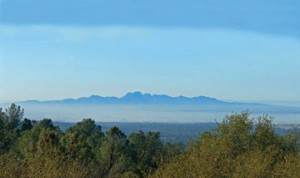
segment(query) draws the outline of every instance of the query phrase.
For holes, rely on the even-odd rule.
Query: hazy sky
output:
[[[0,101],[8,101],[32,99],[59,99],[73,97],[88,96],[92,94],[121,96],[130,91],[139,91],[160,94],[195,96],[204,95],[221,99],[246,101],[259,100],[277,100],[296,101],[300,99],[300,2],[295,0],[225,0],[180,0],[169,1],[163,0],[154,0],[150,2],[145,0],[113,0],[107,1],[97,0],[1,0],[0,8]]]

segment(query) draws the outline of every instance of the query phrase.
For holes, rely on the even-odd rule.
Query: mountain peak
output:
[[[88,98],[95,98],[93,99],[97,98],[101,98],[101,96],[96,95],[92,95]]]
[[[143,93],[139,91],[134,91],[136,92],[129,92],[125,95],[122,97],[105,97],[96,95],[92,95],[89,97],[83,97],[76,99],[55,100],[51,101],[43,101],[40,103],[59,103],[64,104],[62,103],[75,104],[168,104],[172,105],[176,104],[180,105],[185,104],[191,104],[195,105],[204,104],[226,104],[226,102],[212,98],[204,96],[192,97],[181,96],[174,97],[166,95],[158,95],[146,93]],[[32,102],[30,101],[25,101],[28,102]],[[34,102],[38,102],[40,101],[36,101]]]
[[[145,95],[140,92],[140,91],[137,91],[133,92],[129,92],[123,97],[134,96],[142,96]]]

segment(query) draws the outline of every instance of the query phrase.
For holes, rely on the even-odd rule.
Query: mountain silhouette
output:
[[[154,94],[154,95],[147,93],[144,94],[138,91],[136,92],[130,92],[125,95],[122,97],[105,97],[96,95],[92,95],[89,97],[83,97],[76,99],[68,98],[70,99],[56,100],[41,101],[35,100],[28,100],[24,102],[27,103],[41,103],[66,104],[223,104],[221,105],[228,104],[238,104],[236,103],[231,103],[222,101],[215,98],[208,97],[204,96],[192,97],[180,96],[174,97],[166,95],[158,95]]]
[[[272,114],[277,113],[300,114],[300,107],[294,107],[286,106],[274,105],[259,103],[232,102],[228,102],[205,96],[190,97],[182,96],[176,96],[176,97],[163,94],[160,95],[156,94],[142,93],[137,91],[135,92],[130,92],[121,97],[109,96],[109,97],[94,95],[87,97],[82,97],[75,99],[71,98],[60,100],[48,100],[44,101],[34,100],[29,100],[16,103],[23,104],[29,104],[37,107],[43,105],[47,106],[52,105],[63,105],[68,107],[75,105],[82,106],[113,105],[137,105],[147,105],[152,107],[163,108],[171,108],[168,106],[175,106],[175,108],[182,107],[180,112],[198,112],[199,110],[207,112],[239,112],[248,111],[252,113],[260,113],[264,114],[267,113]],[[181,106],[188,106],[186,108]]]

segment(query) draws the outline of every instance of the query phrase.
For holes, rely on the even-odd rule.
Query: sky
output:
[[[0,0],[0,101],[16,101],[32,99],[47,100],[52,99],[75,98],[94,94],[105,96],[121,96],[128,92],[141,91],[145,93],[193,96],[205,95],[225,100],[242,101],[300,101],[300,1],[292,0],[201,0],[176,0],[172,1],[162,0],[154,0],[150,2],[145,0],[71,0]]]

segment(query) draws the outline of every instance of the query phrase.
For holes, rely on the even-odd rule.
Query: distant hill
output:
[[[188,97],[182,96],[174,97],[166,95],[157,95],[147,94],[149,93],[144,94],[140,92],[134,92],[130,93],[128,93],[124,96],[122,97],[105,97],[96,95],[92,95],[89,97],[83,97],[76,99],[51,100],[45,101],[31,100],[23,101],[26,103],[43,103],[52,104],[50,103],[57,104],[193,104],[191,105],[200,104],[211,104],[215,105],[216,104],[220,105],[229,104],[239,104],[237,103],[231,103],[222,101],[215,98],[208,97],[204,96],[192,97]]]
[[[248,111],[254,114],[270,114],[273,116],[282,116],[282,114],[300,114],[300,107],[293,107],[267,104],[257,103],[228,102],[205,96],[201,96],[193,97],[160,95],[137,92],[131,92],[121,97],[107,97],[95,95],[91,95],[90,97],[83,97],[76,99],[50,100],[46,101],[30,100],[16,103],[26,107],[28,114],[33,114],[40,113],[39,117],[45,117],[45,112],[52,114],[46,117],[55,118],[62,118],[67,119],[64,117],[80,118],[87,117],[87,113],[91,117],[96,118],[100,117],[105,118],[109,118],[120,119],[121,117],[126,120],[132,120],[132,118],[141,118],[148,121],[159,120],[168,118],[173,121],[180,120],[179,118],[186,117],[186,119],[191,120],[205,116],[196,115],[206,112],[209,113],[230,113]],[[72,108],[77,105],[77,109]],[[213,117],[211,116],[206,116],[205,118]],[[120,105],[117,107],[113,106],[115,105]],[[54,114],[59,111],[59,114]],[[95,105],[96,108],[92,109]]]

